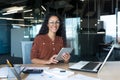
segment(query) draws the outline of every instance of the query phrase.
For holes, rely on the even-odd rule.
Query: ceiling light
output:
[[[34,17],[24,17],[24,19],[34,19]]]
[[[97,32],[97,34],[105,34],[105,32]]]
[[[12,11],[14,12],[10,12],[2,13],[2,15],[5,15],[17,13],[19,11]]]
[[[7,13],[15,11],[20,11],[24,9],[24,7],[17,7],[7,10]]]
[[[15,7],[6,8],[1,11],[5,13],[1,14],[4,15],[13,14],[18,12],[24,10],[24,7],[26,6],[20,6],[22,7],[13,6]]]
[[[15,19],[11,18],[13,19],[5,19],[8,20],[13,20],[20,21],[24,21],[24,19]]]
[[[41,20],[31,20],[31,23],[42,23],[44,21],[40,19]]]
[[[0,19],[11,19],[13,18],[8,18],[0,17]]]
[[[32,10],[32,9],[23,11],[24,13],[29,12],[33,11]]]
[[[1,11],[5,11],[3,12],[8,11],[13,10],[11,11],[16,10],[14,11],[19,10],[23,10],[25,6],[17,7],[19,6],[14,6],[12,7],[6,8]]]
[[[43,10],[41,13],[44,14]]]
[[[42,4],[41,6],[44,11],[46,11],[46,9]]]
[[[84,0],[79,0],[82,1],[86,1]]]
[[[25,20],[23,19],[18,19],[10,18],[0,17],[0,19],[11,20],[23,21]]]
[[[30,25],[20,24],[11,24],[14,26],[32,26],[34,25]]]

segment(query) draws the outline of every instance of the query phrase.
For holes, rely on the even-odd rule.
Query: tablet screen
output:
[[[54,59],[59,60],[57,61],[63,60],[61,56],[62,56],[62,54],[67,52],[70,53],[72,52],[73,48],[62,48],[59,52],[56,58]]]

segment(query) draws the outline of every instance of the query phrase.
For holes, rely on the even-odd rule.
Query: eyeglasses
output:
[[[47,22],[51,25],[55,25],[53,24],[59,25],[60,23],[60,21],[52,22],[54,21],[52,21]]]

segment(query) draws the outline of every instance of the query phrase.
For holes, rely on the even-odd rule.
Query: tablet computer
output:
[[[59,52],[56,58],[55,59],[59,61],[64,60],[62,58],[62,54],[67,53],[65,52],[71,53],[73,49],[74,48],[62,48]]]

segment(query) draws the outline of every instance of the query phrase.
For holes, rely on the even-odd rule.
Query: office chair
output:
[[[30,56],[32,45],[33,42],[31,41],[23,41],[21,42],[22,50],[22,54],[23,64],[30,64],[31,62]]]

